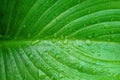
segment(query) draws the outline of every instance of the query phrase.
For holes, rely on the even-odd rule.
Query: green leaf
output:
[[[120,80],[120,0],[0,0],[0,80]]]

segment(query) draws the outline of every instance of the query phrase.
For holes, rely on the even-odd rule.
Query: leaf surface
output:
[[[119,80],[120,78],[120,0],[16,0],[0,0],[0,80]]]

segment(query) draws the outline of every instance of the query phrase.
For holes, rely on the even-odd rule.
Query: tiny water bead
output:
[[[39,69],[38,70],[38,75],[40,78],[41,79],[45,79],[46,78],[46,74],[44,73]]]
[[[34,45],[40,41],[41,40],[36,40],[32,42],[32,45]]]
[[[25,25],[21,26],[24,28],[27,26]]]
[[[109,27],[109,25],[108,24],[104,24],[105,29],[108,29]]]
[[[84,42],[88,45],[92,44],[90,43],[92,42],[88,39]]]
[[[65,46],[68,42],[68,40],[66,38],[64,41],[63,39],[63,43]]]
[[[94,36],[90,35],[89,34],[88,38],[92,38]]]
[[[29,57],[31,59],[33,59],[34,55],[33,57],[33,54],[30,54]]]
[[[53,36],[55,39],[57,36],[56,32]]]

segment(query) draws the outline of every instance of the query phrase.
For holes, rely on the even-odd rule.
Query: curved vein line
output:
[[[40,32],[36,35],[39,36],[40,34],[41,33],[45,30],[49,27],[50,24],[51,26],[52,22],[53,22],[58,18],[69,11],[69,10],[73,9],[77,6],[81,4],[77,4],[77,5],[71,7],[63,12],[58,16],[56,17],[50,22],[46,25],[42,31],[42,32]],[[98,5],[97,3],[96,5],[90,6],[88,8]],[[107,2],[102,2],[104,3],[100,3],[100,4],[109,3]],[[80,11],[83,11],[87,8],[84,8]],[[91,14],[89,13],[87,14],[86,15]],[[59,31],[58,29],[57,33]],[[112,2],[111,0],[110,2]],[[82,16],[81,15],[81,17],[82,17]],[[75,19],[74,18],[74,20],[75,20]],[[73,20],[72,19],[72,21],[73,21]],[[35,37],[36,37],[36,36],[35,35]],[[84,15],[84,16],[85,16],[85,15]]]
[[[64,13],[73,8],[79,5],[80,4],[77,4],[73,6],[64,11],[59,14],[59,16],[57,16],[44,27],[35,37],[39,36],[51,23],[58,17],[59,17]],[[85,1],[81,2],[82,3]],[[46,10],[46,12],[47,12],[47,11]]]
[[[105,9],[107,10],[102,10],[92,13],[91,13],[87,15],[85,15],[74,20],[65,25],[55,33],[57,34],[61,31],[65,29],[63,28],[69,27],[67,26],[74,22],[80,19],[90,15],[94,15],[93,14],[105,11],[114,10],[120,10],[120,9]]]
[[[51,79],[50,76],[51,75],[48,75],[45,71],[40,69],[49,79]],[[33,61],[28,58],[31,63],[37,68],[39,68],[32,62]],[[23,48],[23,50],[25,53],[27,57],[28,57],[27,53]],[[38,57],[40,58],[44,61],[40,56]],[[37,53],[35,50],[34,51]]]
[[[107,36],[117,34],[119,33],[120,35],[120,32],[118,32],[114,33],[104,34],[99,36],[93,37],[96,38]]]
[[[61,62],[55,58],[57,62],[58,61],[60,63],[61,63],[72,69],[77,70],[79,73],[79,71],[90,75],[95,75],[91,73],[86,73],[85,71],[81,71],[76,68],[74,68],[70,66],[65,64],[66,63]],[[70,54],[67,54],[66,50],[64,53],[67,55],[70,55],[79,61],[81,60],[79,59],[74,56]],[[89,62],[82,59],[81,58],[82,61],[88,63],[89,64],[90,63],[93,67],[94,65]],[[62,49],[57,46],[55,44],[54,46],[59,48],[60,50]],[[51,54],[48,55],[52,56],[54,58]],[[107,68],[109,67],[105,67],[103,68]],[[99,66],[99,65],[98,64],[98,66]]]
[[[34,80],[35,80],[34,76],[32,74],[27,68],[23,61],[21,54],[18,54],[19,57],[23,65],[25,66],[26,70],[27,72],[28,70],[28,72]],[[17,53],[19,53],[18,50]]]
[[[37,67],[29,58],[26,51],[22,48],[25,53],[25,54],[28,58],[31,63],[33,64],[36,69],[39,69]],[[50,78],[44,71],[40,69],[46,76],[50,79]]]
[[[48,53],[49,57],[50,57],[57,62],[57,64],[59,64],[58,66],[61,65],[62,67],[65,66],[68,67],[68,68],[73,69],[76,71],[76,70],[78,71],[77,69],[72,68],[67,65],[63,64],[62,62],[59,61],[54,57],[52,55]],[[41,53],[36,48],[34,48],[38,53]],[[67,73],[67,76],[68,76],[70,75],[73,76],[73,75]],[[46,63],[51,64],[47,62]],[[58,69],[57,71],[59,71]],[[66,73],[66,72],[63,72]],[[46,61],[44,60],[44,61]],[[39,54],[40,55],[40,54]],[[55,66],[55,65],[54,65]],[[52,66],[51,66],[52,67]],[[55,70],[56,70],[56,69]],[[58,72],[59,73],[59,72]]]
[[[6,30],[5,36],[2,38],[5,39],[7,37],[9,29],[10,29],[11,18],[12,18],[13,13],[16,1],[14,1],[14,3],[11,13],[10,18],[8,22],[8,24]]]
[[[22,79],[23,79],[23,75],[22,77],[21,72],[18,66],[18,65],[17,63],[16,66],[17,67]],[[16,63],[18,62],[15,60],[15,54],[14,53],[10,55],[14,56],[13,57],[15,62]],[[8,49],[11,54],[11,51],[8,47]]]
[[[49,7],[37,20],[35,24],[33,25],[34,27],[45,14],[46,13],[56,4],[58,4],[56,3],[60,1],[59,0],[55,0],[57,1]]]
[[[47,62],[47,60],[46,62],[44,58],[41,57],[43,56],[41,56],[39,51],[35,48],[33,47],[34,50],[40,54],[38,54],[42,59],[43,61],[51,67],[54,67],[50,65],[51,64]],[[57,73],[59,73],[58,70],[54,69]],[[52,59],[54,59],[53,56]],[[59,62],[59,64],[60,64],[60,63]],[[62,65],[63,65],[63,64],[62,63]]]
[[[15,53],[12,54],[11,50],[8,48],[9,51],[11,56],[12,56],[15,63],[16,69],[17,67],[18,72],[20,75],[21,79],[23,79],[22,75],[21,74],[17,64],[16,63],[16,59],[15,61],[13,54]]]
[[[1,50],[2,60],[3,58],[3,63],[5,75],[5,80],[7,80],[7,76],[6,75],[7,73],[6,72],[5,61],[3,52]]]
[[[22,26],[25,21],[25,20],[27,16],[27,14],[28,16],[30,12],[31,14],[32,9],[38,4],[39,0],[36,0],[36,1],[30,9],[26,15],[21,23],[20,28],[17,30],[19,30],[15,36],[14,38],[15,40],[15,37],[19,35],[21,30],[22,30]],[[56,0],[56,2],[57,2],[57,1]],[[41,16],[40,15],[40,17],[41,17]]]
[[[25,21],[25,19],[27,16],[37,4],[39,1],[40,0],[36,0],[35,2],[26,14],[26,15],[23,19],[23,21],[22,21],[18,30],[19,30],[15,36],[19,35],[20,32],[22,28],[22,25]],[[14,37],[14,39],[15,39],[15,38]]]
[[[120,23],[120,21],[105,21],[107,22],[103,22],[92,24],[93,25],[88,25],[79,29],[73,33],[69,35],[68,36],[68,37],[73,36],[83,30],[91,28],[96,27],[96,25],[100,26],[101,24],[101,26],[106,27],[104,26],[103,25],[107,23],[108,24],[112,23],[116,23],[116,22]]]
[[[120,64],[120,59],[119,61],[109,60],[105,60],[93,57],[89,55],[85,52],[82,50],[80,50],[81,49],[76,47],[76,46],[73,46],[73,48],[78,50],[80,53],[81,51],[83,56],[84,55],[86,57],[91,58],[89,59],[99,61],[103,63],[106,62],[104,63],[108,62],[113,64],[114,62],[116,65],[116,62]]]
[[[7,69],[5,64],[5,72],[6,80],[8,80],[7,75]],[[3,54],[4,63],[4,65],[6,60],[5,59],[5,54]]]
[[[28,57],[24,51],[22,47],[21,49],[23,53],[25,55],[24,56],[23,56],[21,55],[20,55],[23,60],[24,58],[23,63],[26,64],[24,63],[25,61],[28,62],[24,59],[26,58],[24,57],[25,56],[29,59],[29,61],[33,64]],[[36,80],[37,78],[33,75],[32,74],[31,70],[30,72],[27,66],[25,65],[28,70],[30,73],[34,78]],[[37,68],[33,65],[36,69],[37,71]]]

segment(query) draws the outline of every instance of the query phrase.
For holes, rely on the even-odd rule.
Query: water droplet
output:
[[[57,41],[57,40],[53,38],[51,41],[52,41],[52,43],[58,42]]]
[[[55,39],[57,37],[56,33],[53,35]]]
[[[90,43],[92,42],[88,39],[84,42],[88,45],[92,44]]]
[[[114,33],[113,29],[110,33]]]
[[[90,36],[89,34],[88,38],[92,38],[91,34]]]
[[[99,35],[96,33],[95,32],[94,37],[97,37]]]
[[[38,40],[36,40],[32,42],[32,45],[34,45],[40,41]]]
[[[64,78],[64,76],[61,72],[59,75],[60,79]]]
[[[68,41],[66,38],[63,42],[64,45],[66,45]]]
[[[75,38],[72,39],[75,40]]]
[[[61,57],[57,54],[54,56],[57,58]]]
[[[51,67],[47,67],[46,71],[47,70],[52,70],[52,68]]]
[[[33,54],[30,54],[29,58],[30,57],[31,60],[33,58]]]
[[[57,67],[54,68],[57,70],[59,70],[59,68]]]
[[[38,75],[41,79],[45,79],[46,77],[46,75],[40,70],[38,70]]]
[[[27,26],[25,25],[21,26],[24,28]]]
[[[106,30],[107,28],[108,30],[109,26],[108,24],[104,24]]]
[[[112,21],[115,19],[113,18],[109,19]]]
[[[82,70],[82,67],[81,64],[78,68],[78,70]]]
[[[89,10],[88,13],[89,14],[92,12]]]
[[[92,73],[95,74],[96,74],[96,70],[93,69]]]

